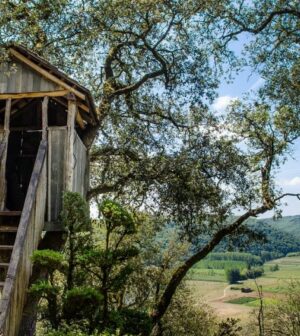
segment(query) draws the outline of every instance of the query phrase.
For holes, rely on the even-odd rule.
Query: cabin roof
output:
[[[9,53],[12,58],[16,59],[20,62],[24,63],[35,71],[37,71],[31,63],[35,64],[37,66],[48,73],[50,77],[46,78],[49,80],[54,76],[68,87],[69,87],[72,93],[77,93],[81,101],[81,106],[84,105],[89,109],[87,110],[91,118],[89,118],[89,123],[96,125],[98,122],[98,118],[93,98],[90,91],[86,88],[73,79],[46,60],[30,50],[21,45],[14,44],[10,44],[5,46]],[[25,61],[28,60],[29,62]]]

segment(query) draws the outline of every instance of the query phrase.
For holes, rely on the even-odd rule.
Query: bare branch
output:
[[[234,32],[228,34],[223,37],[225,38],[232,37],[237,35],[243,32],[248,32],[253,34],[257,34],[261,32],[272,22],[275,17],[285,15],[287,14],[290,15],[300,18],[300,12],[292,9],[284,8],[284,9],[276,11],[271,12],[268,17],[264,20],[263,20],[261,24],[255,28],[251,28],[249,27],[243,22],[235,17],[230,16],[232,17],[229,18],[235,22],[235,23],[241,27],[242,28]]]

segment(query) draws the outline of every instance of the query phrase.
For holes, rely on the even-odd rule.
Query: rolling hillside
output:
[[[297,216],[289,216],[276,220],[274,220],[271,218],[256,220],[260,224],[267,224],[281,231],[283,231],[293,235],[293,236],[299,238],[300,240],[300,215],[295,215]]]

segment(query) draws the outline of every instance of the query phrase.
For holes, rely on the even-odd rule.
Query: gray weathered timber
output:
[[[3,156],[5,148],[5,144],[3,140],[4,138],[4,130],[2,129],[0,129],[0,163]],[[0,165],[0,170],[1,168],[1,163]]]
[[[0,94],[7,93],[37,92],[44,91],[53,91],[61,89],[58,85],[44,78],[26,65],[17,61],[13,61],[11,64],[6,63],[0,64]]]
[[[0,155],[0,165],[1,163],[0,172],[0,210],[3,210],[4,208],[5,201],[6,197],[6,181],[5,177],[6,173],[6,159],[7,155],[8,141],[10,130],[10,124],[11,106],[12,102],[11,99],[7,99],[9,100],[6,100],[5,112],[4,125],[4,132],[2,136],[2,143],[1,147],[2,147]]]
[[[58,220],[59,215],[62,209],[62,195],[65,188],[65,159],[66,151],[67,131],[67,127],[48,127],[48,141],[49,145],[48,152],[48,217],[49,222]]]
[[[3,210],[6,191],[5,169],[6,163],[5,165],[6,160],[7,144],[7,143],[4,137],[4,132],[1,132],[0,130],[0,210]]]
[[[80,193],[81,195],[85,197],[87,192],[86,188],[87,184],[86,185],[87,169],[88,164],[87,159],[87,150],[77,133],[75,133],[74,150],[74,156],[73,179],[73,184],[72,191]]]
[[[43,228],[46,205],[46,183],[47,185],[46,171],[47,141],[43,140],[40,145],[31,178],[24,205],[10,262],[3,290],[3,293],[0,305],[0,336],[17,336],[22,316],[23,307],[25,303],[27,290],[28,285],[32,269],[31,257],[34,250],[37,249]]]
[[[75,130],[75,117],[77,113],[77,103],[75,97],[71,97],[68,101],[68,110],[67,131],[68,129],[67,138],[66,161],[65,172],[66,170],[65,182],[65,186],[67,191],[72,191],[73,186],[74,164],[74,154]]]

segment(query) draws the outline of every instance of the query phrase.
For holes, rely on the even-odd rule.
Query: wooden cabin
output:
[[[62,196],[64,191],[76,191],[85,196],[88,188],[88,152],[83,140],[90,127],[97,126],[97,116],[90,92],[43,59],[21,46],[5,46],[9,58],[0,64],[0,232],[0,288],[2,292],[0,304],[0,336],[17,336],[20,324],[32,267],[30,259],[33,251],[37,249],[43,230],[62,230],[59,218],[62,207]]]

